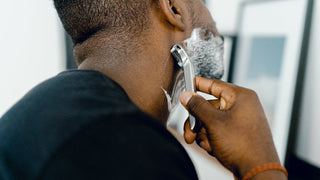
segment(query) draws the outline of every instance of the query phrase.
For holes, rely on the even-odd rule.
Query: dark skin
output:
[[[195,142],[210,154],[215,156],[223,165],[233,172],[235,176],[239,179],[243,178],[250,170],[261,165],[269,163],[280,163],[273,141],[268,122],[259,99],[254,91],[217,80],[208,79],[196,77],[196,86],[198,90],[212,95],[218,98],[217,100],[206,101],[205,99],[195,93],[189,92],[184,93],[181,97],[181,101],[188,111],[197,118],[202,127],[197,133],[191,131],[188,120],[185,126],[185,131],[184,138],[188,144]],[[262,179],[268,179],[283,180],[287,179],[283,172],[275,170],[269,170],[258,174],[252,178],[257,180]]]
[[[216,29],[215,24],[209,12],[201,0],[158,0],[152,6],[147,17],[150,18],[150,28],[139,35],[130,37],[120,33],[115,37],[108,36],[106,32],[101,32],[80,44],[76,44],[74,50],[74,56],[79,63],[79,69],[89,69],[99,71],[118,83],[125,91],[133,103],[134,103],[143,111],[157,119],[165,125],[168,117],[168,112],[166,98],[161,88],[166,90],[170,93],[173,86],[172,80],[175,78],[177,70],[169,50],[176,44],[182,44],[183,41],[191,36],[191,32],[196,28],[203,28],[215,35],[219,35]],[[182,101],[187,108],[202,122],[203,126],[200,132],[196,133],[192,132],[187,123],[185,129],[185,138],[188,143],[191,143],[197,139],[198,144],[210,153],[214,153],[217,158],[228,168],[240,177],[251,168],[264,162],[279,162],[273,144],[270,132],[262,127],[268,127],[266,120],[260,117],[265,117],[263,111],[260,109],[253,111],[258,113],[249,118],[258,118],[258,120],[253,120],[241,125],[240,121],[235,121],[236,117],[242,117],[239,112],[250,110],[250,108],[244,109],[236,105],[246,98],[247,91],[237,88],[231,88],[227,85],[223,84],[219,86],[220,91],[240,92],[230,98],[230,92],[217,97],[226,101],[208,102],[202,99],[194,102],[194,98],[198,99],[200,97],[193,94],[192,99],[188,94],[182,97]],[[218,119],[228,119],[233,126],[235,134],[226,134],[229,127],[225,126],[216,126],[216,118],[213,114],[221,111],[217,107],[222,107],[230,111],[229,116],[220,115]],[[255,132],[262,137],[254,140],[255,144],[246,144],[251,137],[246,130],[251,129],[252,125],[261,127],[262,131]],[[267,173],[262,173],[254,177],[262,179],[273,177],[280,179],[284,179],[282,173],[270,171]],[[202,88],[211,82],[197,80],[197,86],[199,90],[206,92],[207,88]],[[245,153],[265,154],[265,156],[253,158],[246,158]],[[248,105],[256,105],[258,98],[249,96],[251,100]],[[234,138],[238,136],[236,133],[243,133],[243,138],[236,141]],[[190,109],[191,105],[201,102],[197,109]],[[263,133],[267,133],[267,140],[263,139]],[[243,128],[241,132],[237,130],[240,126]],[[221,138],[214,138],[221,135]],[[186,103],[186,99],[191,100]],[[267,145],[262,144],[267,141]],[[246,146],[251,147],[246,150]],[[269,148],[265,149],[268,144]],[[189,10],[192,9],[194,13]]]

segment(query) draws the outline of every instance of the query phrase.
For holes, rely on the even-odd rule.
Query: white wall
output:
[[[53,5],[53,1],[49,0],[16,0],[14,1],[2,1],[0,8],[0,20],[1,24],[0,33],[0,104],[0,118],[6,110],[7,110],[31,88],[40,82],[56,74],[60,71],[64,69],[65,53],[63,30],[58,19]]]
[[[320,115],[320,80],[319,82],[320,74],[320,50],[319,52],[320,44],[320,0],[315,0],[315,5],[310,43],[307,70],[306,76],[302,106],[302,112],[300,119],[300,123],[298,137],[298,143],[296,149],[296,155],[302,159],[320,168],[320,119],[319,121]]]
[[[239,7],[244,0],[207,0],[207,4],[212,15],[217,24],[218,31],[221,33],[226,34],[235,34],[237,31],[237,23],[239,11]]]

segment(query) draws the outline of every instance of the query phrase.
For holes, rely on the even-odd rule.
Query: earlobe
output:
[[[170,24],[176,28],[182,31],[184,31],[185,26],[182,17],[182,13],[181,9],[178,4],[179,3],[177,2],[181,0],[159,0],[160,6],[162,11],[165,16],[165,17]]]

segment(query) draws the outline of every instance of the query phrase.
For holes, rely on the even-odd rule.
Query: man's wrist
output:
[[[253,179],[257,177],[260,179],[259,177],[262,175],[259,174],[267,174],[262,176],[267,176],[271,178],[272,176],[280,178],[279,174],[280,173],[286,177],[288,177],[288,173],[286,169],[279,163],[267,163],[255,167],[248,171],[245,175],[243,174],[240,175],[240,179],[245,180],[249,180]],[[268,173],[265,173],[266,172]]]
[[[269,171],[264,171],[257,174],[251,178],[249,179],[252,180],[266,180],[264,179],[273,180],[286,180],[288,179],[286,175],[282,171],[274,170],[267,170]]]
[[[252,156],[246,159],[242,159],[239,164],[243,164],[240,166],[239,167],[239,174],[241,178],[245,177],[249,172],[256,168],[261,167],[265,165],[276,164],[281,166],[280,160],[279,159],[277,153],[269,153],[268,155],[263,156],[263,153],[260,153],[260,155]],[[270,169],[273,169],[269,167],[267,167]],[[272,151],[268,151],[271,152],[273,152]],[[256,154],[258,154],[257,152]],[[275,152],[275,149],[274,151]]]

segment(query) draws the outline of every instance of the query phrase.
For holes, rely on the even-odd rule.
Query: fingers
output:
[[[198,145],[208,152],[212,152],[212,147],[211,149],[210,143],[209,141],[207,132],[205,128],[203,126],[200,131],[197,135],[197,139],[196,137]]]
[[[212,104],[199,95],[195,93],[191,92],[184,92],[181,96],[181,102],[182,104],[189,112],[190,113],[205,124],[212,124],[217,119],[219,119],[219,116],[221,113],[222,112],[213,107]]]
[[[220,99],[220,110],[227,110],[231,108],[235,102],[236,92],[234,85],[218,80],[212,79],[208,79],[200,77],[196,77],[196,88],[200,91],[205,93],[210,94],[214,96],[219,99]]]
[[[208,152],[211,152],[212,150],[211,146],[210,145],[209,139],[208,139],[206,130],[203,126],[199,131],[200,132],[195,133],[195,132],[191,130],[190,125],[190,124],[189,120],[187,120],[184,125],[184,138],[186,142],[186,143],[191,144],[196,140],[199,146],[201,147]]]
[[[219,80],[212,79],[208,79],[201,77],[195,77],[196,87],[199,91],[204,92],[208,94],[212,94],[214,96],[218,98],[220,98],[223,91],[225,90],[226,86],[228,86],[227,83],[224,82]]]
[[[191,121],[187,120],[184,125],[184,138],[186,142],[186,143],[191,144],[194,142],[197,136],[197,132],[196,134],[195,132],[191,130],[190,123],[190,122]]]

